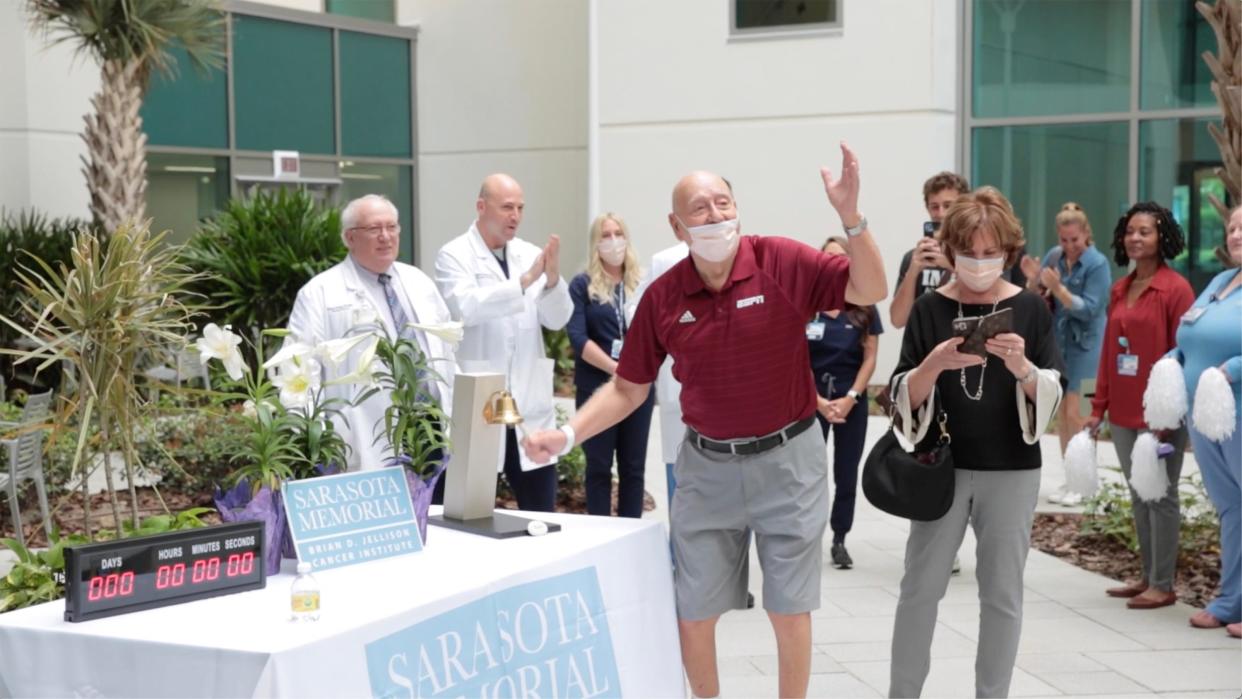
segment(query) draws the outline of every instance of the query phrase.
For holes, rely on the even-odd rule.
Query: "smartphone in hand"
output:
[[[962,337],[966,340],[958,346],[957,351],[975,355],[986,358],[988,354],[985,344],[986,340],[1002,333],[1012,332],[1012,308],[1005,308],[986,315],[956,318],[952,322],[953,337]]]
[[[933,237],[940,227],[941,223],[937,221],[926,221],[923,225],[923,237]]]

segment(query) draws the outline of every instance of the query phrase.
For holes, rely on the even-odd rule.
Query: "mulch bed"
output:
[[[1057,514],[1037,513],[1033,524],[1031,544],[1034,548],[1067,561],[1078,567],[1105,575],[1119,581],[1132,581],[1141,578],[1141,561],[1137,552],[1132,552],[1123,544],[1112,538],[1100,535],[1080,533],[1083,515],[1071,513]],[[1209,547],[1193,553],[1183,551],[1179,558],[1175,590],[1181,602],[1203,609],[1215,596],[1219,583],[1220,558],[1218,549]]]

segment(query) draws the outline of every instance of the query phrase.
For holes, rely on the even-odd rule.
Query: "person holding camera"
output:
[[[904,328],[915,301],[926,293],[936,289],[948,281],[952,268],[935,235],[946,212],[957,197],[969,191],[967,180],[955,173],[943,171],[927,179],[923,186],[923,200],[929,219],[923,226],[923,236],[913,249],[906,252],[901,261],[897,279],[897,285],[890,308],[890,320],[895,328]]]
[[[1188,281],[1165,263],[1186,248],[1182,230],[1169,211],[1153,201],[1134,204],[1116,224],[1112,244],[1115,262],[1122,267],[1133,261],[1134,270],[1114,283],[1110,291],[1105,334],[1098,364],[1096,391],[1086,426],[1095,433],[1107,415],[1113,443],[1125,478],[1130,483],[1133,449],[1139,435],[1150,430],[1144,419],[1144,394],[1153,365],[1175,347],[1180,318],[1191,306],[1195,297]],[[1143,578],[1105,591],[1111,597],[1126,598],[1129,609],[1152,609],[1174,604],[1178,600],[1173,588],[1179,546],[1180,512],[1177,489],[1188,435],[1185,425],[1175,430],[1156,432],[1160,441],[1172,445],[1172,451],[1163,460],[1169,482],[1164,496],[1154,502],[1141,499],[1131,486],[1131,499],[1142,564]]]
[[[977,539],[977,578],[981,608],[976,667],[976,694],[981,697],[1002,697],[1008,694],[1021,631],[1024,569],[1040,481],[1041,458],[1039,440],[1059,404],[1063,392],[1061,358],[1054,339],[1052,316],[1043,298],[1004,279],[1004,270],[1019,258],[1025,237],[1008,199],[994,188],[984,187],[953,201],[937,237],[954,272],[954,280],[915,301],[904,336],[900,359],[890,384],[899,429],[910,443],[925,445],[939,437],[931,426],[944,420],[955,471],[954,499],[949,511],[936,521],[911,521],[893,633],[889,696],[918,697],[929,669],[931,645],[939,602],[946,592],[954,556],[970,523]],[[955,322],[980,331],[969,338],[955,335]]]

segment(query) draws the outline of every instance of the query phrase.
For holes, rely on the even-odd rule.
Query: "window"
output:
[[[410,42],[402,39],[342,31],[339,38],[342,139],[341,152],[347,155],[393,157],[411,157],[411,84]]]
[[[838,29],[841,25],[839,0],[731,0],[732,32],[734,36],[767,35],[778,32],[806,30]]]
[[[1216,40],[1209,24],[1195,8],[1194,3],[1183,0],[1144,0],[1142,5],[1141,82],[1141,109],[1168,109],[1186,107],[1212,107],[1217,103],[1210,89],[1211,74],[1201,56],[1206,51],[1216,52]]]
[[[183,49],[174,46],[169,50],[175,63],[175,72],[172,76],[153,75],[140,112],[149,145],[207,148],[228,148],[228,116],[226,76],[223,67],[204,72],[192,65]]]
[[[390,23],[395,22],[394,0],[325,0],[325,12],[333,14]]]
[[[214,214],[228,204],[230,184],[228,159],[223,157],[161,153],[150,153],[147,158],[148,176],[147,201],[147,215],[153,218],[153,230],[171,230],[166,242],[175,244],[187,242],[197,230],[201,220]]]
[[[1125,111],[1130,107],[1130,0],[1025,0],[974,0],[972,50],[972,107],[975,118]]]
[[[1220,162],[1218,150],[1206,127],[1213,119],[1169,119],[1143,122],[1139,132],[1139,200],[1153,200],[1171,210],[1187,238],[1187,251],[1172,262],[1172,266],[1189,279],[1193,288],[1200,289],[1223,268],[1214,251],[1224,243],[1224,222],[1210,201],[1209,194],[1214,195],[1222,202],[1226,201],[1224,184],[1214,171]]]
[[[1063,203],[1074,201],[1082,206],[1092,225],[1096,245],[1108,256],[1112,230],[1118,216],[1128,208],[1127,193],[1128,124],[1124,122],[1086,124],[976,128],[973,133],[971,186],[991,185],[998,188],[1009,198],[1024,228],[1029,254],[1039,257],[1057,242],[1054,220]]]
[[[234,94],[236,102],[236,145],[239,149],[264,151],[283,149],[325,154],[335,153],[333,94],[333,60],[332,33],[331,29],[243,15],[233,15]]]

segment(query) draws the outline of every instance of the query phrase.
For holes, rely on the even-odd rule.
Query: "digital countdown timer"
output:
[[[66,621],[77,622],[265,587],[264,524],[260,522],[240,522],[66,548]]]

